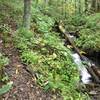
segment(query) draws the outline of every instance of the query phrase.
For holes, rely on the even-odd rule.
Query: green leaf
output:
[[[12,88],[13,82],[11,82],[13,81],[9,82],[5,85],[2,86],[2,88],[0,88],[0,95],[1,95],[7,92]]]

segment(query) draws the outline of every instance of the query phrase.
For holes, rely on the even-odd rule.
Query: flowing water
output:
[[[84,64],[83,66],[82,60],[81,60],[79,55],[77,53],[73,53],[72,56],[73,59],[77,66],[80,73],[81,79],[81,81],[85,84],[89,84],[91,81],[92,76],[90,75],[85,66]]]
[[[85,56],[84,55],[82,59],[81,59],[79,54],[72,48],[72,52],[71,55],[75,64],[77,65],[77,68],[80,73],[80,81],[82,84],[83,85],[81,87],[82,87],[84,84],[85,88],[83,87],[83,88],[80,88],[80,86],[79,87],[79,89],[83,92],[84,92],[84,91],[88,93],[91,99],[92,100],[100,100],[100,84],[98,84],[95,80],[94,82],[94,78],[91,74],[90,72],[89,74],[87,67],[89,66],[91,66],[94,67],[92,66],[96,67],[96,68],[93,68],[97,70],[97,71],[100,71],[100,66],[99,68],[98,66],[99,70],[97,68],[97,66],[98,65],[100,65],[99,58],[100,60],[100,56],[99,55],[97,59],[97,54],[95,58],[95,54],[92,55],[93,59],[92,60],[90,55],[90,58],[87,54],[88,58]],[[77,37],[74,36],[69,34],[69,38],[74,42],[74,41]],[[64,44],[65,46],[70,45],[70,42],[65,39],[64,40]],[[81,84],[78,84],[80,85],[81,85]]]

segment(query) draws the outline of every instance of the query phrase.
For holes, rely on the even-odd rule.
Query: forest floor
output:
[[[0,50],[10,59],[10,63],[5,68],[5,74],[6,72],[9,77],[9,80],[13,82],[13,87],[10,91],[6,93],[2,96],[2,100],[62,100],[62,99],[58,97],[57,99],[57,95],[54,94],[50,92],[46,92],[36,84],[36,79],[35,75],[30,75],[32,74],[28,72],[26,68],[27,66],[22,63],[20,57],[19,58],[19,53],[17,49],[15,48],[12,40],[12,36],[11,35],[9,41],[5,44],[2,42],[1,42],[0,46]],[[100,88],[96,87],[91,93],[92,100],[100,100]],[[2,41],[2,38],[1,36],[0,38],[1,39],[0,41]],[[98,92],[97,93],[97,94],[94,93]]]
[[[24,65],[23,65],[20,59],[18,51],[16,50],[13,44],[12,39],[11,37],[9,42],[8,42],[4,45],[2,41],[2,45],[1,43],[0,48],[5,55],[8,56],[9,60],[10,58],[10,62],[9,65],[5,67],[5,74],[6,72],[9,77],[9,80],[13,82],[13,88],[8,92],[2,96],[2,100],[55,100],[54,97],[55,99],[55,95],[53,98],[52,93],[48,92],[48,93],[44,91],[36,84],[36,80],[35,76],[33,76],[27,71],[25,67],[28,67]]]

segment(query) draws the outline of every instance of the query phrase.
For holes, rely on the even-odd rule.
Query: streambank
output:
[[[86,56],[83,56],[80,52],[80,50],[76,47],[72,38],[74,38],[74,36],[67,33],[65,29],[60,25],[59,24],[59,29],[62,34],[63,34],[65,41],[67,41],[66,46],[68,47],[70,43],[71,47],[70,45],[71,48],[70,49],[72,52],[71,56],[72,56],[74,62],[75,62],[80,73],[80,82],[82,82],[84,84],[85,88],[85,89],[90,96],[92,100],[100,100],[100,89],[99,91],[100,87],[100,67],[96,67],[98,66],[97,65],[99,66],[99,60],[98,60],[100,56],[96,55],[92,55],[91,57],[91,54]]]

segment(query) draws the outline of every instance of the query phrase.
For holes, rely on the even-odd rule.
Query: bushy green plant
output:
[[[28,51],[26,51],[22,52],[21,59],[22,57],[23,62],[28,63],[26,64],[31,64],[29,63],[33,64],[38,63],[39,55],[37,53],[30,50]]]
[[[78,15],[75,14],[71,16],[70,16],[64,20],[65,28],[67,31],[72,32],[72,31],[75,32],[76,31],[84,28],[84,25],[86,25],[87,20],[85,15],[83,14],[84,15],[76,14]]]
[[[22,14],[23,6],[23,1],[18,0],[16,1],[12,0],[8,1],[10,0],[3,1],[5,0],[0,0],[0,11],[1,9],[0,18],[0,25],[5,24],[3,23],[11,25],[14,29],[16,26],[17,25],[21,24],[22,20],[21,22],[22,18]],[[17,17],[16,15],[17,13]]]
[[[100,13],[95,13],[94,15],[88,16],[87,16],[86,20],[87,18],[87,22],[85,27],[95,31],[99,30],[100,32]]]
[[[14,39],[15,39],[15,43],[20,50],[20,56],[23,62],[23,63],[27,64],[33,73],[35,72],[37,76],[37,83],[46,91],[50,90],[56,92],[57,92],[66,100],[66,96],[67,98],[67,100],[72,98],[73,99],[83,98],[84,97],[80,97],[80,93],[77,92],[75,88],[75,84],[77,80],[78,82],[78,75],[76,67],[70,55],[70,51],[64,46],[63,45],[62,41],[61,41],[58,33],[52,31],[52,28],[54,24],[54,20],[46,15],[44,15],[41,13],[37,13],[33,15],[38,17],[33,17],[33,19],[37,25],[36,30],[32,36],[26,36],[26,34],[28,35],[27,31],[25,32],[23,32],[23,31],[16,35]],[[22,44],[24,45],[21,46],[21,45]],[[22,42],[21,41],[22,40]]]
[[[2,24],[4,25],[0,25],[0,32],[3,33],[10,33],[11,31],[11,29],[8,24]]]
[[[16,34],[20,37],[25,37],[23,38],[29,39],[33,37],[33,33],[31,31],[27,30],[24,28],[19,28],[21,29],[17,30]]]
[[[28,47],[27,49],[21,50],[21,57],[22,61],[28,65],[31,70],[32,71],[36,73],[37,77],[38,77],[37,82],[40,86],[44,88],[45,91],[51,90],[56,92],[56,91],[60,93],[65,99],[66,96],[69,100],[72,96],[72,98],[78,98],[79,93],[76,91],[74,86],[76,81],[78,81],[78,74],[75,66],[72,60],[70,55],[70,51],[64,47],[60,40],[58,36],[53,32],[54,33],[44,33],[46,34],[42,36],[39,41],[34,40],[32,44],[34,49],[33,50]],[[70,96],[70,97],[67,96],[71,95]],[[76,92],[75,94],[73,93]],[[26,44],[27,46],[27,43]]]
[[[0,82],[4,82],[8,81],[8,76],[3,77],[5,76],[4,75],[3,68],[7,65],[9,64],[9,59],[6,57],[1,53],[0,54]],[[12,85],[12,82],[7,82],[7,84],[6,84],[1,87],[0,88],[0,95],[1,95],[7,92],[11,89]]]
[[[91,51],[95,51],[99,52],[100,50],[100,37],[99,39],[100,33],[100,17],[98,16],[100,16],[99,12],[97,15],[96,13],[94,17],[94,15],[88,16],[87,16],[86,20],[88,21],[86,23],[80,31],[80,36],[76,41],[77,46],[88,52],[88,50]]]
[[[75,26],[81,26],[86,24],[86,19],[85,15],[82,15],[79,14],[71,16],[71,24]]]
[[[2,78],[4,73],[3,74],[3,70],[4,66],[8,65],[9,61],[9,59],[5,57],[0,53],[0,81],[1,79]]]
[[[2,86],[2,88],[0,88],[0,95],[2,95],[7,92],[12,88],[13,82],[8,82],[7,84]]]
[[[0,52],[0,69],[1,69],[9,63],[9,62],[8,58],[4,57]]]
[[[79,37],[76,41],[77,46],[81,47],[83,50],[88,51],[88,50],[91,51],[98,51],[96,52],[100,51],[100,37],[99,39],[100,33],[98,32],[95,33],[95,31],[88,29],[84,29],[80,31],[81,35],[80,33],[80,39]]]
[[[41,34],[41,32],[44,33],[48,32],[52,29],[52,25],[53,26],[55,21],[53,21],[55,20],[51,18],[46,15],[44,16],[40,11],[35,9],[34,7],[33,10],[33,14],[32,12],[33,16],[32,18],[34,22],[34,19],[36,21],[37,29]]]
[[[0,30],[1,36],[4,42],[6,43],[9,39],[9,38],[11,31],[11,27],[7,24],[3,24],[1,25],[0,26]]]
[[[27,30],[24,28],[19,28],[21,29],[17,30],[14,36],[14,41],[16,48],[17,48],[24,51],[24,50],[28,49],[29,45],[31,47],[32,46],[31,41],[33,41],[34,38],[32,37],[34,36],[32,32],[28,30]]]
[[[17,38],[13,41],[16,41],[15,45],[16,47],[17,48],[21,50],[26,50],[28,48],[27,43],[28,45],[27,39],[20,37],[22,38],[16,37]]]

